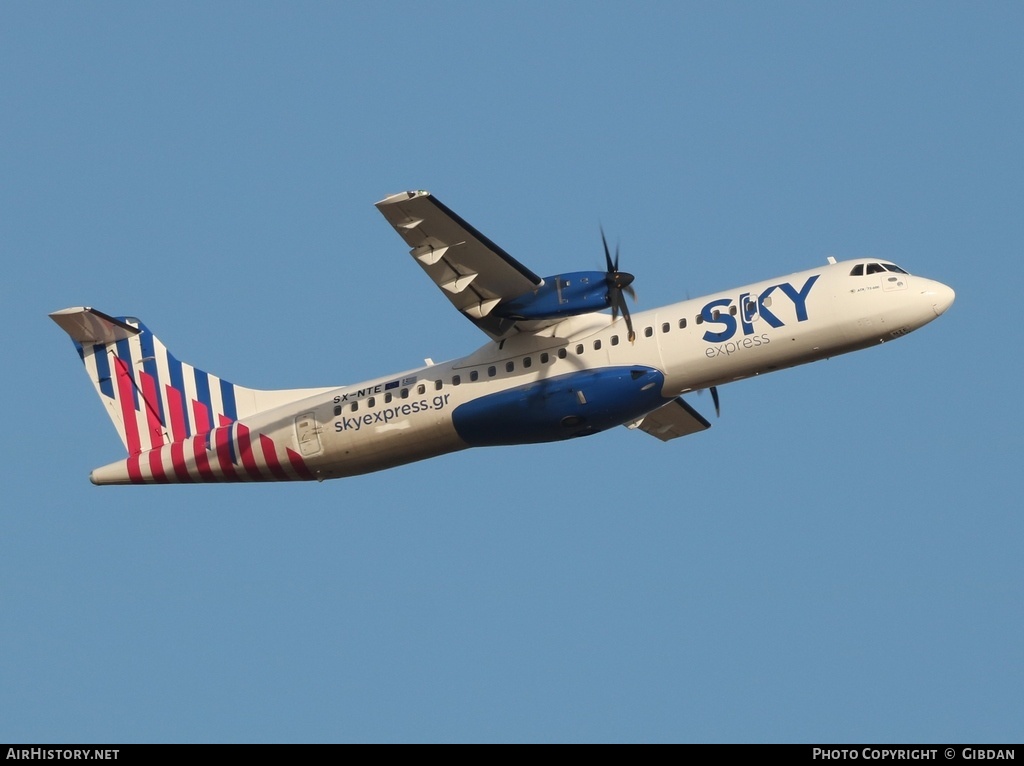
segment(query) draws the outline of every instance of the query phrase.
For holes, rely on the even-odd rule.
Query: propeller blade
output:
[[[720,417],[720,405],[719,396],[718,392],[717,387],[713,386],[710,389],[711,394],[716,412],[716,417]]]
[[[612,261],[610,253],[605,234],[603,231],[603,227],[599,227],[600,229],[606,262],[607,270],[610,274],[617,270],[616,265]]]
[[[630,343],[635,342],[636,337],[627,305],[620,289],[617,293],[618,299],[621,303],[622,313],[627,327],[628,339]]]

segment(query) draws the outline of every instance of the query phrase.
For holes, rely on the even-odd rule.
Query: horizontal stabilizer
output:
[[[140,330],[90,307],[73,307],[51,313],[50,317],[78,344],[106,344],[130,338],[139,334]]]
[[[699,432],[708,429],[711,424],[680,397],[649,413],[640,420],[630,425],[629,428],[637,428],[661,440],[665,441]]]

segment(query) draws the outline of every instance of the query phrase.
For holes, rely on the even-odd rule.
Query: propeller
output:
[[[627,294],[635,301],[637,296],[631,284],[635,279],[634,275],[619,270],[619,248],[617,243],[614,260],[612,259],[606,238],[602,226],[601,233],[607,269],[606,280],[613,321],[621,312],[626,324],[629,342],[633,343],[636,337],[626,301],[623,293]]]
[[[636,338],[624,293],[628,294],[635,302],[636,294],[632,284],[635,278],[631,273],[619,271],[619,247],[617,243],[614,259],[612,258],[605,234],[602,227],[600,227],[607,269],[606,280],[608,287],[613,320],[621,313],[626,323],[628,334],[628,339],[632,344]],[[713,386],[709,388],[717,416],[720,417],[720,400],[717,387]]]
[[[708,390],[710,391],[715,409],[716,413],[716,417],[720,417],[720,402],[717,387],[711,386]],[[698,394],[702,394],[705,389],[698,390]]]

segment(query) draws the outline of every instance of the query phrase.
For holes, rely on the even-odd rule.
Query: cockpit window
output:
[[[894,264],[886,263],[871,263],[867,264],[858,264],[854,266],[850,273],[851,276],[863,276],[866,274],[874,274],[883,273],[887,271],[906,275],[909,273]]]

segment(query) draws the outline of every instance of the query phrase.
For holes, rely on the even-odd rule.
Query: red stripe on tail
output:
[[[259,437],[264,457],[264,461],[272,474],[278,480],[284,481],[291,480],[281,465],[276,452],[276,447],[272,439],[264,434],[260,434]]]
[[[265,480],[259,469],[256,458],[251,448],[250,430],[242,424],[240,422],[237,427],[239,451],[242,463],[246,471],[251,478],[258,481]]]
[[[184,409],[184,402],[182,393],[168,384],[165,386],[168,405],[170,424],[171,428],[172,440],[176,442],[184,441],[187,437],[187,428]]]
[[[140,461],[140,452],[127,457],[126,466],[130,481],[135,484],[140,484],[145,483],[141,472]]]
[[[196,462],[197,468],[203,481],[216,481],[217,477],[211,468],[208,458],[205,443],[205,438],[201,436],[192,437],[193,452]]]
[[[118,397],[120,403],[122,418],[128,450],[130,455],[138,454],[141,450],[141,442],[139,434],[133,395],[134,385],[127,364],[119,357],[115,357]],[[131,473],[131,465],[128,472]]]
[[[184,443],[180,441],[175,441],[170,446],[172,463],[175,475],[180,482],[185,483],[191,483],[194,481],[189,473],[184,454]]]
[[[163,448],[156,448],[148,452],[149,458],[149,463],[153,478],[156,483],[170,483],[164,470],[162,460],[163,452]]]
[[[196,434],[204,434],[212,430],[212,422],[210,416],[209,410],[205,404],[197,400],[192,400],[193,411],[196,427]]]
[[[217,429],[214,433],[216,446],[216,453],[221,471],[226,480],[236,480],[240,477],[238,477],[231,459],[231,452],[229,443],[230,435],[230,426]]]
[[[289,459],[292,466],[302,479],[311,480],[315,478],[315,477],[306,466],[302,457],[297,453],[290,449],[286,448]]]

